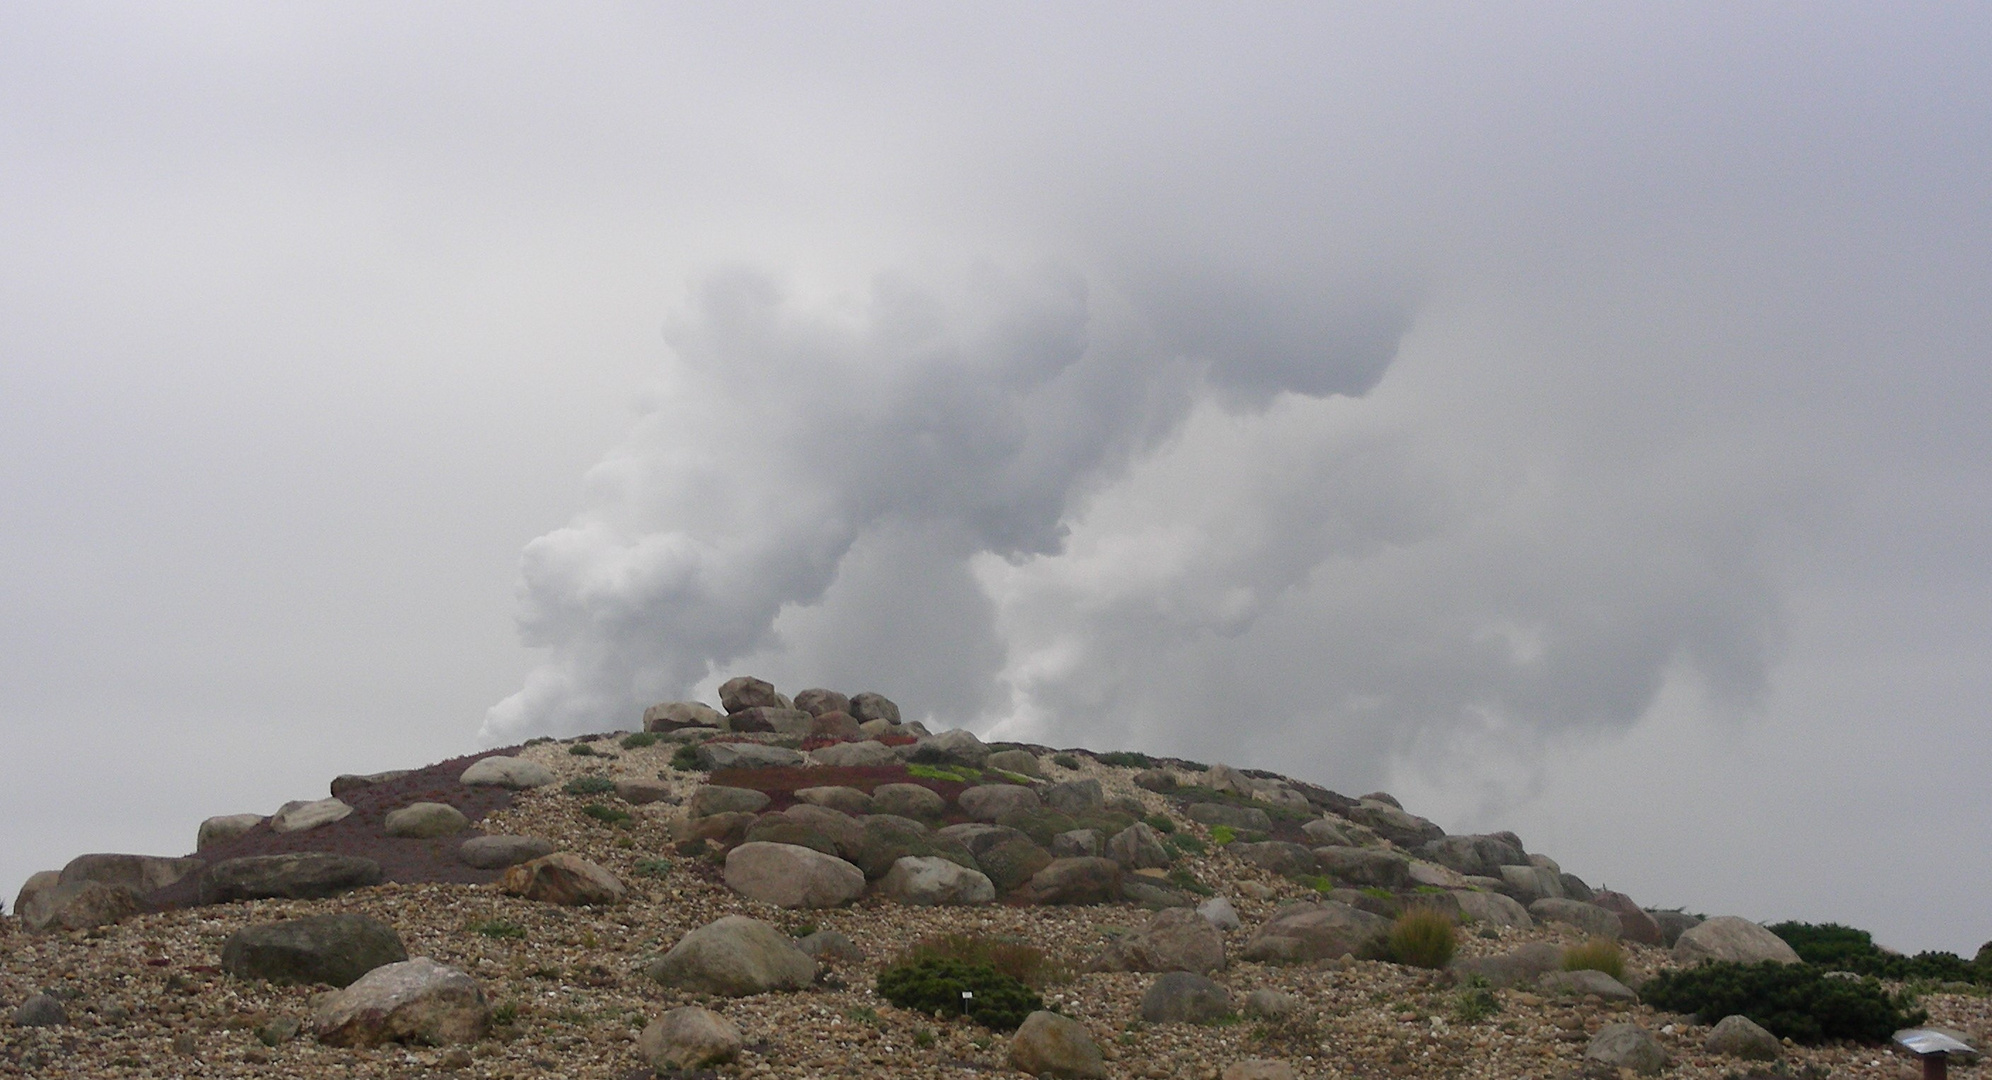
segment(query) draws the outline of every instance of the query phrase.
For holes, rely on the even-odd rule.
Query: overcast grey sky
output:
[[[526,735],[633,727],[637,709],[751,670],[784,685],[881,690],[933,722],[1059,745],[1130,748],[1271,768],[1356,793],[1384,786],[1455,832],[1508,827],[1588,880],[1708,912],[1854,922],[1897,948],[1971,950],[1990,937],[1991,821],[1992,479],[1992,14],[1980,6],[660,5],[8,5],[0,62],[0,891],[86,850],[186,851],[201,817],[318,796],[333,773],[403,767]]]

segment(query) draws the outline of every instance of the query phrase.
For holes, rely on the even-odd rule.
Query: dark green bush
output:
[[[613,807],[598,803],[589,805],[583,808],[581,812],[585,815],[607,824],[618,825],[632,821],[632,816],[629,812]]]
[[[659,741],[659,737],[655,733],[647,732],[639,732],[628,735],[622,739],[620,745],[625,749],[639,749],[653,745]]]
[[[593,776],[583,776],[569,781],[563,787],[563,791],[572,795],[592,795],[608,793],[615,790],[614,782],[605,777]]]
[[[1165,835],[1174,834],[1177,830],[1177,826],[1174,820],[1164,814],[1158,813],[1150,815],[1144,819],[1147,824],[1157,832]]]
[[[931,959],[946,959],[970,965],[985,965],[1032,988],[1071,981],[1072,973],[1068,967],[1040,949],[1014,937],[966,933],[950,933],[921,939],[894,959],[894,965],[903,965]]]
[[[1014,1031],[1031,1012],[1044,1008],[1041,996],[1017,979],[1001,973],[988,964],[972,964],[948,958],[929,958],[891,967],[878,974],[875,992],[896,1006],[942,1017],[964,1015],[992,1030]]]
[[[1890,995],[1875,981],[1827,977],[1827,969],[1813,964],[1784,964],[1768,961],[1752,965],[1712,960],[1693,968],[1659,974],[1639,988],[1643,1001],[1659,1009],[1700,1015],[1710,1022],[1732,1014],[1742,1014],[1776,1035],[1807,1044],[1839,1039],[1870,1043],[1885,1043],[1896,1030],[1920,1025],[1928,1016],[1921,1010],[1911,1010],[1907,996]]]
[[[672,767],[681,771],[704,771],[697,755],[697,748],[690,744],[679,745],[670,762]]]
[[[1109,752],[1097,756],[1097,760],[1102,764],[1115,767],[1150,768],[1154,762],[1147,754],[1136,752]]]
[[[1167,880],[1177,888],[1196,895],[1208,897],[1215,895],[1215,890],[1199,881],[1187,867],[1177,866],[1168,871]]]
[[[1992,970],[1948,952],[1922,952],[1910,957],[1886,952],[1874,944],[1869,932],[1837,924],[1816,924],[1788,921],[1766,927],[1790,944],[1804,962],[1895,981],[1968,982],[1992,984]]]
[[[1171,836],[1164,841],[1164,846],[1199,855],[1205,854],[1208,848],[1204,841],[1190,833],[1179,833]]]
[[[1075,756],[1068,754],[1058,754],[1053,757],[1053,763],[1059,767],[1071,770],[1076,770],[1080,768],[1079,760]]]
[[[574,756],[597,756],[595,751],[590,745],[583,743],[577,743],[569,746],[568,753]]]
[[[671,867],[670,861],[662,858],[647,858],[637,860],[634,866],[634,872],[637,876],[662,879],[669,875]]]

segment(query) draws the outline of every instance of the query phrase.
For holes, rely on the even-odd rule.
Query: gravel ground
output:
[[[605,825],[579,812],[589,801],[550,788],[523,794],[479,823],[484,831],[541,834],[613,870],[631,887],[626,904],[607,909],[566,909],[528,902],[479,884],[390,884],[322,902],[264,901],[163,912],[86,932],[31,936],[10,916],[0,920],[0,1005],[8,1012],[36,990],[65,999],[72,1023],[45,1029],[0,1024],[0,1076],[75,1077],[628,1077],[649,1075],[634,1046],[642,1025],[669,1008],[698,1001],[726,1014],[745,1031],[750,1049],[717,1074],[732,1077],[964,1077],[1005,1072],[1006,1037],[894,1008],[870,993],[879,964],[925,934],[964,931],[1017,935],[1078,969],[1114,932],[1137,925],[1149,914],[1133,907],[913,909],[867,901],[845,909],[795,913],[745,901],[719,885],[716,868],[671,852],[671,804],[640,806],[625,826]],[[1109,1076],[1214,1078],[1225,1064],[1245,1058],[1284,1058],[1300,1077],[1576,1077],[1587,1036],[1607,1023],[1633,1019],[1655,1033],[1674,1058],[1666,1076],[1713,1080],[1748,1073],[1746,1064],[1701,1052],[1708,1029],[1650,1009],[1500,990],[1501,1011],[1474,1024],[1456,1018],[1457,990],[1433,973],[1376,962],[1337,961],[1287,968],[1235,962],[1216,977],[1240,999],[1252,989],[1286,990],[1304,1003],[1291,1019],[1210,1026],[1140,1025],[1138,1001],[1152,974],[1082,974],[1046,989],[1046,997],[1088,1026],[1107,1058]],[[224,937],[246,924],[335,910],[363,912],[396,926],[412,956],[426,955],[473,973],[507,1022],[473,1047],[339,1050],[281,1030],[306,1016],[314,989],[238,981],[217,969]],[[806,924],[849,934],[868,959],[834,970],[823,987],[800,993],[714,1000],[662,988],[638,973],[643,962],[698,925],[739,912],[794,930]],[[1234,952],[1278,904],[1310,895],[1305,888],[1218,853],[1190,863],[1201,880],[1232,900],[1247,927],[1226,937]],[[601,757],[575,757],[561,744],[540,744],[525,753],[566,777],[588,774],[672,777],[682,800],[698,778],[668,769],[671,744],[623,752],[605,738]],[[1905,1059],[1878,1047],[1788,1047],[1784,1075],[1890,1078],[1913,1073]],[[1992,1010],[1985,997],[1934,993],[1922,999],[1933,1020],[1992,1043]],[[1551,927],[1462,937],[1463,954],[1504,951],[1529,940],[1578,941],[1574,931]],[[1053,780],[1096,774],[1114,794],[1132,794],[1158,810],[1166,801],[1131,786],[1132,771],[1083,762],[1078,772],[1047,766]],[[1630,966],[1649,972],[1670,966],[1660,950],[1628,946]],[[671,864],[662,878],[639,875],[638,861],[660,858]]]

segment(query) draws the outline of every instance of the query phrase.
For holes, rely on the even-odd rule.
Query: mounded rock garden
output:
[[[881,695],[813,689],[788,697],[747,676],[723,685],[718,706],[678,701],[648,709],[638,731],[533,743],[411,770],[334,778],[329,797],[199,822],[192,856],[86,855],[28,882],[0,927],[0,1076],[954,1076],[1195,1077],[1201,1080],[1329,1076],[1894,1076],[1905,1061],[1874,1040],[1881,1026],[1927,1018],[1978,1044],[1992,1034],[1992,961],[1916,957],[1908,968],[1843,936],[1654,908],[1576,877],[1511,833],[1453,836],[1379,792],[1354,798],[1272,773],[1139,755],[985,743],[967,731],[928,732]]]

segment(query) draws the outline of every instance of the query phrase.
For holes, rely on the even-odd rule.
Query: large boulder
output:
[[[501,755],[495,755],[478,759],[459,776],[459,782],[467,786],[492,786],[516,790],[521,790],[546,786],[555,783],[557,778],[553,772],[544,766],[526,759]]]
[[[1203,802],[1190,804],[1183,813],[1191,820],[1209,826],[1223,826],[1234,829],[1265,833],[1271,830],[1271,818],[1265,811],[1254,807],[1248,807],[1216,802]]]
[[[202,876],[199,891],[202,904],[267,898],[322,899],[358,888],[379,884],[383,879],[382,867],[372,859],[321,852],[295,853],[241,857],[223,861],[208,868]]]
[[[1122,869],[1118,863],[1105,858],[1064,858],[1052,860],[1036,873],[1017,892],[1018,899],[1034,904],[1091,904],[1111,901],[1120,895]]]
[[[201,859],[122,854],[95,853],[78,856],[65,865],[58,878],[64,884],[92,881],[110,885],[123,885],[141,895],[166,887],[202,869],[205,864]]]
[[[1707,1052],[1748,1060],[1772,1061],[1782,1056],[1783,1048],[1779,1038],[1747,1017],[1740,1015],[1729,1015],[1716,1024],[1705,1041],[1704,1047]]]
[[[79,930],[114,923],[142,911],[141,895],[128,885],[84,880],[58,883],[34,896],[17,911],[28,930],[36,932]]]
[[[872,790],[874,813],[913,819],[938,819],[946,812],[946,801],[936,792],[925,786],[909,783],[880,784]]]
[[[1553,971],[1540,976],[1537,981],[1538,990],[1547,994],[1578,996],[1594,995],[1605,1001],[1637,1002],[1637,994],[1611,975],[1597,970],[1581,969],[1568,971]]]
[[[693,755],[699,768],[710,771],[738,768],[747,769],[803,766],[807,762],[802,751],[750,742],[714,742],[699,745]]]
[[[36,993],[29,996],[14,1012],[11,1018],[15,1026],[27,1028],[61,1026],[70,1023],[67,1011],[58,997],[47,993]]]
[[[449,804],[433,802],[416,802],[392,811],[385,815],[383,826],[386,836],[403,838],[433,838],[458,834],[468,827],[468,819],[462,812]]]
[[[643,713],[643,726],[646,731],[667,731],[685,727],[702,727],[719,728],[723,718],[722,714],[705,703],[688,701],[663,703],[652,706]]]
[[[615,793],[618,798],[632,805],[645,805],[660,802],[676,802],[674,788],[669,782],[654,778],[642,777],[618,776],[613,780]]]
[[[910,757],[915,762],[944,765],[963,765],[979,768],[985,763],[992,750],[972,732],[965,729],[954,729],[919,740]]]
[[[1558,970],[1561,966],[1563,950],[1560,946],[1542,942],[1528,943],[1508,953],[1455,959],[1449,966],[1456,978],[1481,977],[1494,987],[1506,988],[1533,983],[1545,974]]]
[[[1041,1010],[1030,1013],[1011,1039],[1007,1057],[1011,1067],[1025,1074],[1036,1077],[1050,1076],[1064,1080],[1102,1080],[1107,1074],[1103,1057],[1084,1025],[1059,1014]]]
[[[1616,940],[1622,936],[1622,926],[1616,914],[1593,904],[1562,898],[1545,898],[1534,901],[1528,908],[1530,916],[1539,922],[1558,922],[1573,926],[1591,936]]]
[[[353,807],[338,798],[328,798],[314,801],[294,801],[284,804],[270,819],[269,824],[272,831],[278,833],[287,833],[307,831],[342,820],[353,813]]]
[[[942,827],[935,832],[937,836],[952,843],[960,844],[979,860],[986,851],[1006,841],[1020,839],[1029,840],[1028,835],[1016,829],[1001,825],[984,822],[966,822]]]
[[[1121,886],[1121,896],[1126,901],[1152,911],[1175,908],[1194,909],[1196,901],[1190,894],[1165,883],[1166,879],[1156,876],[1150,870],[1123,875]]]
[[[727,713],[736,713],[749,708],[762,707],[789,708],[793,704],[778,694],[772,684],[751,676],[739,676],[728,680],[721,685],[718,692],[722,708]]]
[[[1053,855],[1060,858],[1079,857],[1096,857],[1102,855],[1103,839],[1098,829],[1073,829],[1059,834],[1053,838],[1051,849]]]
[[[878,742],[870,740],[832,744],[810,751],[810,758],[820,766],[844,768],[873,767],[898,764],[900,759],[893,749]]]
[[[1665,944],[1665,935],[1657,922],[1625,894],[1608,890],[1596,892],[1590,902],[1615,914],[1620,920],[1623,939],[1639,944],[1658,947]]]
[[[1097,813],[1105,809],[1105,795],[1103,787],[1098,779],[1089,777],[1050,785],[1044,788],[1041,795],[1044,805],[1065,814],[1079,816]]]
[[[496,834],[470,838],[458,846],[458,859],[470,866],[482,869],[502,869],[553,853],[557,846],[551,841],[543,838],[506,834]]]
[[[909,856],[898,859],[877,885],[878,895],[913,906],[972,905],[992,902],[997,895],[990,877],[942,858]]]
[[[1557,877],[1565,898],[1591,903],[1596,893],[1581,878],[1574,874],[1560,871]]]
[[[1042,804],[1036,792],[1025,786],[1014,784],[991,784],[968,788],[957,797],[957,804],[965,814],[980,821],[993,822],[1005,813],[1034,809]]]
[[[1242,772],[1228,765],[1220,763],[1211,766],[1201,777],[1199,786],[1222,793],[1233,794],[1249,797],[1255,792],[1255,781]]]
[[[1345,817],[1368,828],[1397,845],[1414,850],[1422,845],[1445,835],[1443,829],[1426,819],[1409,814],[1400,808],[1373,798],[1366,798],[1347,810]]]
[[[31,923],[38,918],[45,918],[46,899],[61,882],[59,871],[48,870],[34,873],[24,882],[15,899],[13,912],[25,922]]]
[[[1375,848],[1323,847],[1312,850],[1321,871],[1331,876],[1339,883],[1356,886],[1369,886],[1396,889],[1406,887],[1410,879],[1410,860],[1394,852]]]
[[[828,713],[838,713],[851,714],[851,699],[842,693],[822,688],[810,688],[798,692],[793,698],[793,706],[815,717]]]
[[[1244,860],[1276,874],[1291,876],[1312,875],[1318,872],[1318,860],[1313,851],[1303,845],[1277,841],[1267,841],[1256,843],[1235,843],[1227,847],[1228,852]]]
[[[760,816],[748,829],[742,838],[742,844],[767,843],[804,847],[844,861],[843,851],[834,839],[817,829],[781,814],[769,814]]]
[[[669,1011],[645,1027],[638,1039],[638,1052],[654,1069],[691,1071],[731,1061],[738,1055],[744,1040],[739,1027],[725,1017],[699,1006],[684,1006]]]
[[[1318,818],[1301,825],[1301,831],[1317,846],[1352,847],[1358,846],[1339,819]]]
[[[1143,994],[1140,1006],[1141,1018],[1148,1023],[1211,1023],[1233,1012],[1231,996],[1224,987],[1203,975],[1187,971],[1174,971],[1163,975],[1152,983]]]
[[[759,815],[747,812],[724,812],[701,817],[688,817],[676,820],[672,825],[673,837],[681,843],[702,841],[723,851],[744,842],[746,833],[759,821]]]
[[[842,739],[858,739],[864,736],[862,728],[858,721],[842,711],[830,711],[812,716],[809,732],[811,737],[826,737]]]
[[[872,692],[863,692],[853,696],[850,700],[850,706],[846,711],[862,723],[874,720],[883,720],[897,727],[901,722],[900,710],[897,705],[882,695]]]
[[[781,990],[797,990],[809,986],[815,975],[816,961],[796,947],[792,938],[766,923],[746,916],[727,916],[687,933],[666,953],[646,966],[645,975],[663,984],[692,992],[728,996],[742,996]]]
[[[315,998],[311,1014],[312,1028],[319,1041],[338,1047],[372,1047],[392,1041],[434,1045],[477,1042],[489,1026],[490,1008],[478,983],[470,975],[424,956],[375,968],[345,988]]]
[[[1216,926],[1196,910],[1187,908],[1170,908],[1156,913],[1139,929],[1109,943],[1095,964],[1100,970],[1159,972],[1183,970],[1205,975],[1226,965],[1223,936]]]
[[[972,869],[979,868],[976,859],[965,847],[938,835],[919,822],[906,818],[882,813],[863,818],[861,843],[854,861],[871,881],[884,877],[898,859],[909,856],[938,856]]]
[[[799,709],[761,706],[749,708],[729,713],[724,719],[722,727],[727,731],[739,733],[753,733],[757,732],[808,736],[814,729],[814,716]]]
[[[1052,862],[1054,857],[1021,833],[983,848],[976,856],[977,863],[999,893],[1008,894],[1029,881]]]
[[[1503,883],[1503,891],[1526,906],[1544,898],[1565,899],[1565,894],[1559,873],[1547,867],[1505,865],[1500,867],[1498,876]]]
[[[688,811],[692,817],[703,817],[721,813],[757,813],[769,804],[771,798],[766,793],[753,789],[707,784],[696,790],[688,803]]]
[[[1478,922],[1492,925],[1513,927],[1525,930],[1533,929],[1534,921],[1523,906],[1508,896],[1498,893],[1466,889],[1461,889],[1452,893],[1463,914]]]
[[[1163,846],[1160,835],[1145,822],[1137,822],[1107,838],[1104,854],[1128,871],[1166,867],[1171,861],[1168,850]]]
[[[1495,876],[1502,865],[1527,865],[1527,856],[1520,848],[1499,837],[1487,835],[1456,835],[1440,837],[1422,844],[1416,853],[1425,859],[1466,875]]]
[[[733,848],[725,859],[724,880],[730,888],[748,898],[787,908],[823,908],[844,905],[864,895],[866,879],[860,868],[834,855],[795,844],[750,841]]]
[[[1667,1064],[1667,1056],[1663,1048],[1644,1028],[1632,1023],[1615,1023],[1600,1029],[1589,1041],[1583,1058],[1587,1065],[1595,1064],[1609,1071],[1627,1070],[1640,1075],[1658,1074]]]
[[[1686,966],[1706,960],[1730,961],[1749,964],[1767,961],[1790,964],[1800,962],[1800,958],[1789,945],[1770,931],[1757,924],[1735,916],[1716,916],[1682,933],[1671,951],[1675,960]]]
[[[338,913],[244,926],[224,941],[219,965],[236,978],[265,980],[280,983],[322,983],[344,988],[376,968],[409,959],[397,931],[383,922],[358,913]]]
[[[798,802],[815,806],[828,808],[849,816],[861,816],[873,812],[874,804],[870,795],[856,788],[845,786],[816,786],[796,790],[793,795]]]
[[[254,814],[215,815],[203,820],[197,831],[197,852],[230,841],[251,831],[266,820],[265,816]]]
[[[618,904],[624,897],[624,886],[614,874],[599,865],[570,852],[557,852],[508,868],[499,883],[501,890],[530,900],[564,906]]]
[[[1701,917],[1678,910],[1670,909],[1646,909],[1646,913],[1651,917],[1660,928],[1664,946],[1671,949],[1676,945],[1681,934],[1704,921]]]
[[[799,803],[782,812],[782,818],[815,831],[828,838],[834,843],[838,856],[855,863],[863,846],[864,830],[860,819],[827,806]]]
[[[343,799],[346,795],[363,791],[369,788],[397,780],[410,774],[414,770],[388,770],[369,774],[342,774],[334,777],[329,786],[329,793],[332,797]]]
[[[1033,778],[1041,778],[1043,774],[1041,763],[1036,755],[1027,750],[1013,748],[992,752],[985,761],[985,767]]]
[[[1242,954],[1245,959],[1276,963],[1289,963],[1336,958],[1346,954],[1363,957],[1376,951],[1387,936],[1391,925],[1389,920],[1342,903],[1332,901],[1321,904],[1300,903],[1281,908],[1248,939]]]

